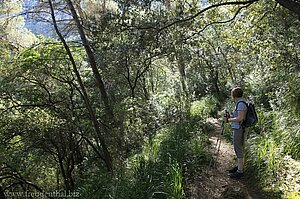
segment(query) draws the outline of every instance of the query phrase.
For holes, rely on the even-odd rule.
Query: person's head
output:
[[[240,87],[236,87],[232,89],[231,92],[231,96],[233,99],[242,98],[243,96],[243,91]]]

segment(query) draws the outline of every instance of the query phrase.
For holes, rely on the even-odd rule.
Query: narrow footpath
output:
[[[215,161],[211,166],[207,165],[207,168],[202,168],[206,171],[202,173],[195,173],[189,183],[188,187],[191,199],[263,199],[255,190],[247,185],[247,177],[243,177],[242,179],[238,180],[229,178],[227,174],[228,174],[227,169],[231,168],[235,165],[234,160],[234,152],[232,144],[228,142],[225,138],[221,136],[221,124],[217,119],[211,118],[207,121],[214,127],[213,131],[209,133],[210,149],[212,154],[218,150],[216,148],[218,137],[221,142],[220,149],[218,155],[213,157]]]

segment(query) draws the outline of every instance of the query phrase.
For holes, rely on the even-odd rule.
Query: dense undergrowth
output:
[[[251,180],[259,183],[262,188],[266,198],[289,198],[293,199],[300,198],[300,161],[299,146],[300,140],[299,121],[293,120],[275,112],[269,112],[261,111],[259,114],[260,121],[255,128],[251,129],[252,132],[247,142],[247,168],[251,174],[255,174],[255,178]]]
[[[90,178],[91,182],[87,183],[79,189],[82,198],[167,198],[189,198],[189,194],[186,188],[186,184],[187,178],[195,172],[201,172],[212,156],[208,151],[208,138],[205,127],[204,118],[215,116],[220,102],[213,97],[209,96],[192,103],[190,114],[185,121],[181,121],[160,129],[152,140],[148,140],[144,146],[142,151],[128,158],[123,163],[116,172],[113,178],[108,174],[102,171]],[[273,111],[264,111],[258,108],[259,119],[259,123],[254,127],[249,130],[248,138],[246,144],[246,169],[247,178],[255,185],[259,184],[265,198],[272,198],[276,199],[285,198],[299,198],[300,187],[299,136],[300,131],[296,126],[300,123],[296,119],[292,120],[285,116],[277,114]],[[231,140],[231,132],[230,125],[226,125],[225,133],[225,137]]]
[[[217,116],[219,104],[218,100],[213,97],[209,96],[192,103],[190,112],[184,119],[176,123],[170,124],[159,129],[153,138],[146,141],[143,148],[140,152],[134,154],[123,161],[118,165],[113,176],[105,171],[98,171],[93,175],[83,185],[78,188],[82,198],[114,198],[135,199],[142,198],[146,199],[155,198],[178,199],[185,198],[189,198],[189,194],[186,182],[191,175],[196,172],[201,173],[207,165],[211,158],[211,154],[208,151],[208,138],[206,126],[204,120],[208,117]],[[258,124],[254,127],[250,128],[246,145],[246,171],[247,178],[254,184],[259,186],[263,192],[264,198],[272,198],[276,199],[285,198],[299,198],[300,185],[299,138],[300,131],[298,127],[299,121],[294,118],[293,120],[289,119],[287,115],[278,114],[274,111],[268,111],[258,108],[259,120]],[[231,132],[230,125],[226,125],[225,134],[224,136],[231,140]]]
[[[131,199],[166,198],[175,198],[173,199],[189,198],[185,183],[188,176],[195,172],[201,172],[212,156],[208,153],[208,137],[203,130],[203,119],[199,116],[200,113],[210,115],[213,109],[207,109],[203,110],[204,106],[198,106],[204,102],[197,102],[192,107],[191,113],[187,120],[172,124],[160,129],[152,140],[148,140],[144,146],[142,151],[130,157],[119,166],[112,180],[109,174],[102,171],[89,178],[91,182],[86,183],[78,190],[81,194],[81,198],[117,198]]]

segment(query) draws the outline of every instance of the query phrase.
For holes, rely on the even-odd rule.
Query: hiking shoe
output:
[[[226,171],[230,172],[228,173],[233,173],[237,172],[238,168],[237,166],[235,167]]]
[[[244,175],[245,174],[235,171],[237,172],[231,173],[229,175],[230,178],[239,179],[243,177]]]

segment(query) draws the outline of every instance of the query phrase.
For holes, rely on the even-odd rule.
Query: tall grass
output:
[[[285,198],[300,198],[300,168],[299,155],[297,146],[299,146],[299,139],[294,136],[299,132],[292,125],[287,123],[282,114],[277,114],[274,112],[259,111],[259,122],[253,130],[257,133],[256,134],[252,134],[248,141],[247,147],[246,162],[248,173],[254,174],[256,180],[265,191],[266,198],[272,198],[276,199]]]
[[[285,146],[285,150],[288,155],[295,159],[300,160],[300,118],[290,117],[286,116],[288,117],[283,117],[283,125],[281,125],[282,131],[282,136],[286,141]]]
[[[81,198],[94,199],[92,198],[111,199],[152,199],[156,198],[165,199],[178,199],[189,198],[189,194],[186,188],[185,179],[194,172],[200,172],[210,160],[210,155],[208,152],[208,138],[207,134],[203,132],[203,118],[211,116],[217,109],[217,100],[213,97],[207,97],[192,104],[190,113],[186,120],[165,127],[157,131],[153,137],[146,142],[141,152],[129,157],[116,166],[115,173],[113,178],[106,173],[102,171],[92,175],[89,181],[86,182],[77,189],[81,194]]]
[[[183,122],[183,123],[172,125],[159,131],[153,139],[145,145],[142,152],[127,159],[124,164],[116,168],[116,173],[114,178],[110,181],[110,176],[105,176],[102,171],[91,177],[91,181],[80,187],[78,191],[81,193],[81,198],[126,199],[147,199],[154,198],[177,199],[188,198],[188,194],[185,188],[185,179],[186,172],[192,169],[199,169],[208,161],[207,146],[207,137],[202,133],[201,128],[197,123]]]
[[[168,193],[169,191],[169,198],[173,198],[180,199],[184,198],[185,194],[183,182],[183,176],[182,169],[177,162],[170,164],[170,169],[169,167],[167,175],[168,177],[168,184],[170,185],[169,188]]]

